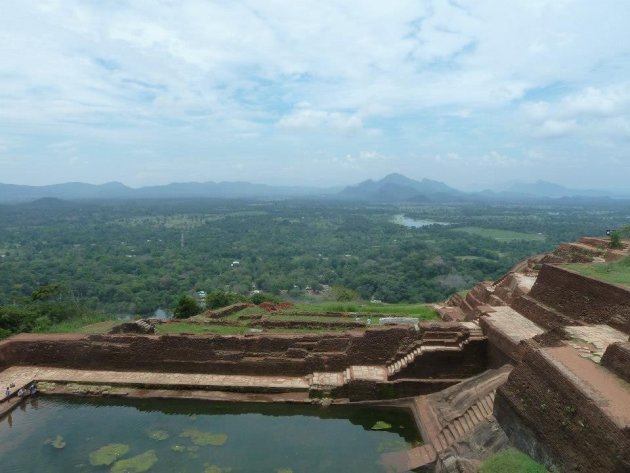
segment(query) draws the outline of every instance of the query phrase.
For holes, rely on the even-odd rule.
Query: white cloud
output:
[[[588,86],[574,93],[565,96],[555,101],[540,101],[523,104],[523,110],[531,121],[534,136],[542,138],[558,137],[580,131],[584,136],[593,134],[608,135],[617,131],[624,135],[624,127],[618,125],[624,123],[625,119],[630,119],[630,82],[599,87]]]
[[[301,108],[281,118],[277,124],[282,127],[297,129],[308,129],[331,128],[343,131],[355,131],[362,128],[362,121],[357,115],[319,110],[315,110],[308,108]]]
[[[575,120],[560,120],[548,119],[534,129],[534,135],[543,138],[549,138],[563,136],[577,129],[577,124]]]
[[[386,149],[390,155],[410,156],[418,146],[430,144],[425,156],[443,155],[452,143],[441,143],[453,121],[461,124],[447,135],[463,157],[484,155],[480,149],[506,149],[506,143],[476,143],[479,139],[516,142],[570,135],[596,148],[626,135],[630,97],[630,46],[627,31],[630,4],[624,0],[539,0],[523,2],[498,2],[494,0],[391,0],[386,4],[373,0],[327,0],[296,2],[287,0],[212,2],[197,0],[122,0],[114,3],[73,0],[24,0],[3,5],[0,21],[0,127],[7,138],[36,136],[21,163],[26,176],[33,160],[48,152],[38,141],[75,141],[77,154],[88,155],[110,147],[109,155],[132,156],[139,167],[147,154],[134,153],[135,148],[150,148],[152,158],[166,159],[170,154],[233,157],[256,153],[263,136],[269,155],[293,156],[320,145],[328,154],[358,156],[361,149]],[[532,91],[542,90],[559,83],[557,91],[520,107],[516,104]],[[322,131],[296,140],[293,136],[299,130]],[[428,124],[437,116],[445,118],[437,130]],[[342,131],[343,147],[330,131]]]
[[[562,109],[561,113],[568,115],[595,115],[608,116],[620,113],[627,113],[630,106],[630,83],[610,86],[602,89],[593,87],[587,87],[579,93],[565,97],[562,101],[560,105]]]
[[[480,162],[484,166],[493,168],[496,167],[508,167],[517,166],[519,167],[523,165],[523,161],[521,161],[506,155],[495,150],[489,152],[481,157]]]

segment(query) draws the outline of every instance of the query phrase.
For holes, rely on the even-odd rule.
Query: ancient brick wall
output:
[[[606,323],[630,335],[630,290],[598,280],[580,275],[566,269],[550,265],[544,265],[541,270],[529,296],[534,298],[560,312],[571,319],[594,324]]]
[[[601,361],[602,365],[612,371],[626,381],[630,383],[630,342],[623,343],[619,342],[608,346]]]
[[[439,380],[428,382],[425,380],[398,380],[382,383],[371,381],[354,380],[343,386],[332,391],[334,397],[348,398],[351,401],[382,400],[406,398],[433,393],[452,386],[459,381],[453,380]]]
[[[412,379],[416,378],[425,379],[429,378],[436,379],[464,379],[479,374],[488,368],[487,345],[485,341],[474,341],[464,346],[462,352],[454,351],[436,351],[426,352],[417,358],[415,362],[403,369],[392,378],[394,379]]]
[[[555,465],[554,472],[620,473],[630,471],[630,436],[622,430],[600,410],[573,384],[569,378],[551,363],[535,348],[527,346],[521,362],[515,367],[506,383],[497,390],[494,414],[511,441],[519,448],[549,466]]]
[[[92,336],[22,335],[0,342],[0,369],[13,365],[37,365],[87,369],[116,370],[135,370],[163,372],[301,376],[314,372],[341,371],[352,365],[383,365],[406,353],[428,332],[433,337],[446,336],[462,339],[467,337],[468,329],[457,324],[425,323],[418,332],[410,327],[397,327],[381,328],[365,331],[328,334],[288,335],[202,336],[171,335],[161,336],[97,335]],[[459,373],[466,373],[467,366],[482,367],[483,361],[466,359],[477,356],[483,360],[482,354],[476,352],[449,356],[443,360],[436,356],[432,370],[444,377],[455,377]]]
[[[550,307],[527,295],[522,295],[514,300],[510,306],[515,310],[527,318],[540,326],[548,329],[552,329],[573,324],[573,320]]]

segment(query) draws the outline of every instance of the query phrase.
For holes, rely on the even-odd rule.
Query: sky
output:
[[[581,188],[629,189],[630,157],[630,3],[626,0],[314,0],[0,0],[0,182],[37,185],[74,181],[99,183],[117,180],[133,187],[187,181],[235,181],[322,186],[343,185],[398,172],[413,178],[437,179],[464,190],[494,187],[509,181],[541,179]]]

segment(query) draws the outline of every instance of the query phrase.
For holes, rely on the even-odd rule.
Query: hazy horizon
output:
[[[339,184],[332,184],[324,182],[310,185],[301,185],[293,183],[281,184],[251,180],[212,180],[202,181],[198,180],[182,181],[173,181],[160,184],[152,184],[133,186],[119,180],[113,181],[94,182],[78,181],[52,182],[47,184],[35,185],[32,187],[41,187],[56,186],[70,184],[87,184],[97,186],[101,186],[111,184],[120,184],[131,189],[139,189],[147,187],[157,187],[175,184],[204,184],[208,183],[219,184],[237,184],[241,183],[245,184],[264,185],[272,187],[290,187],[320,189],[323,191],[333,189],[342,189],[360,184],[366,181],[379,181],[390,174],[377,177],[369,177],[361,181],[350,182]],[[453,186],[449,182],[439,181],[457,190],[465,192],[479,192],[488,190],[495,191],[501,191],[508,190],[512,186],[535,184],[545,184],[558,185],[566,188],[570,190],[587,191],[598,191],[622,194],[628,190],[620,188],[597,189],[597,188],[576,187],[566,186],[560,182],[552,181],[548,181],[544,179],[537,179],[532,181],[509,180],[484,187],[480,186],[475,187]],[[418,177],[404,176],[421,182],[426,177]],[[29,185],[4,182],[0,181],[0,184],[19,185]]]
[[[630,37],[627,26],[630,3],[619,0],[539,0],[528,2],[399,0],[390,2],[352,1],[285,2],[127,1],[105,4],[68,0],[25,1],[4,6],[0,24],[0,183],[42,185],[70,182],[103,183],[117,181],[134,188],[175,182],[242,181],[266,184],[324,187],[349,185],[397,172],[414,179],[431,178],[465,191],[493,188],[510,181],[547,181],[578,189],[626,190],[630,166]]]

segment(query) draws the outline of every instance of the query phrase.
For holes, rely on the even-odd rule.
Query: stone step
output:
[[[386,453],[381,455],[381,464],[386,466],[388,472],[395,473],[404,473],[432,463],[437,459],[437,453],[435,448],[431,444],[426,444],[407,451]]]
[[[480,422],[485,418],[481,410],[478,405],[477,406],[476,404],[471,407],[471,410],[474,415],[476,419],[475,425],[476,424]]]
[[[483,400],[479,401],[479,406],[485,415],[486,418],[492,414],[492,409],[491,409],[489,404],[487,403],[485,399],[481,399]]]
[[[447,446],[449,446],[455,443],[456,439],[452,432],[451,431],[451,430],[448,425],[442,432],[447,442]]]
[[[467,412],[460,418],[462,418],[464,423],[466,427],[468,432],[473,430],[474,428],[472,421],[468,412]]]
[[[450,428],[451,430],[454,434],[457,439],[461,438],[465,435],[465,431],[461,425],[461,424],[458,419],[456,419],[451,423]]]
[[[447,439],[443,433],[439,433],[441,434],[438,436],[434,445],[438,451],[442,451],[448,448],[449,444]],[[439,444],[439,448],[437,447]]]
[[[485,401],[485,399],[483,399],[479,401],[478,404],[484,415],[484,418],[489,416],[492,412]]]
[[[462,416],[458,418],[458,419],[463,429],[466,434],[470,432],[471,429],[466,420],[463,416]]]
[[[485,400],[491,413],[493,412],[494,408],[494,403],[493,398],[489,395],[487,396],[486,396]]]

